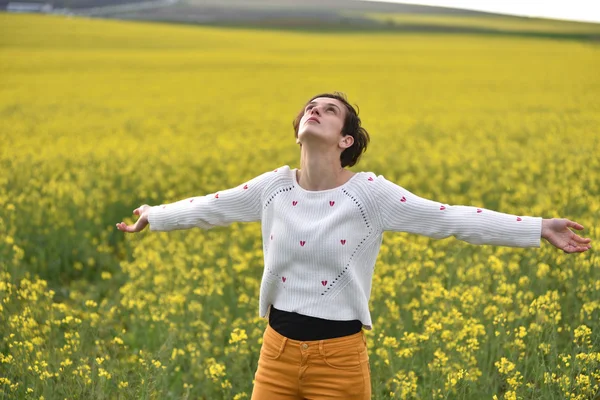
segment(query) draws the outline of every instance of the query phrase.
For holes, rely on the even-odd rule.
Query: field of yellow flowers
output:
[[[282,165],[299,166],[299,152],[290,122],[309,97],[324,91],[343,90],[356,105],[373,142],[355,170],[376,172],[421,196],[450,204],[476,205],[512,214],[569,218],[585,225],[584,237],[600,240],[600,73],[600,46],[591,42],[433,34],[278,32],[0,14],[0,130],[0,399],[249,399],[265,321],[258,317],[258,293],[263,264],[259,223],[164,233],[123,234],[114,227],[117,221],[133,222],[132,210],[142,204],[159,204],[229,188]],[[386,233],[376,267],[371,305],[375,329],[368,332],[374,399],[591,399],[600,389],[600,260],[594,247],[585,254],[567,255],[544,242],[539,250],[470,245],[455,239],[435,240],[408,234]]]

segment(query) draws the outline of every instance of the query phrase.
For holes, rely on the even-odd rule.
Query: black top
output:
[[[307,316],[293,312],[282,311],[277,309],[271,305],[269,316],[269,325],[280,334],[290,339],[303,341],[328,339],[351,335],[362,331],[362,324],[360,320],[344,321],[336,321]]]

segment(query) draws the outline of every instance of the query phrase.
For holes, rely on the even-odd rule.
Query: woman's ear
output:
[[[340,146],[345,149],[348,148],[352,146],[354,142],[354,138],[350,135],[345,135],[347,136],[343,136],[340,141]]]

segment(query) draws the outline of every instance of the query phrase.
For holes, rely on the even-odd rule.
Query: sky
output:
[[[427,0],[364,0],[367,1],[372,1],[439,6],[455,8],[459,8],[522,16],[548,18],[600,23],[600,0],[447,0],[443,1]]]

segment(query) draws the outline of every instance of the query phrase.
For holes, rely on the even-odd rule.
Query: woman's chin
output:
[[[317,139],[322,139],[323,137],[323,132],[322,132],[318,129],[310,129],[314,127],[306,127],[303,131],[299,132],[298,137],[301,141]]]

